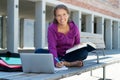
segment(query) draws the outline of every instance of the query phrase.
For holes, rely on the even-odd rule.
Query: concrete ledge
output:
[[[96,69],[105,67],[105,66],[120,62],[120,58],[111,57],[107,57],[103,59],[102,59],[100,63],[98,64],[94,61],[96,60],[90,60],[92,59],[84,61],[84,66],[80,68],[75,67],[71,68],[68,69],[68,70],[56,72],[55,74],[40,74],[30,73],[16,72],[8,73],[10,72],[0,72],[0,78],[3,78],[13,80],[22,80],[22,79],[26,80],[30,79],[31,80],[58,80],[62,78],[68,77],[74,75],[78,75],[82,73]]]
[[[115,63],[120,63],[120,51],[115,50],[113,51],[109,50],[111,51],[105,51],[106,55],[107,56],[100,56],[100,62],[98,65],[96,62],[96,56],[92,55],[88,56],[88,57],[84,62],[84,66],[80,68],[76,67],[69,68],[68,70],[56,72],[55,74],[46,74],[38,73],[40,74],[31,73],[15,72],[0,72],[0,76],[1,80],[2,78],[6,79],[15,80],[59,80],[59,79],[75,75],[78,75],[88,71],[94,70],[100,68],[102,68]]]

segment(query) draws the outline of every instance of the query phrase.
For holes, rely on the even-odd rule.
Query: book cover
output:
[[[93,47],[94,48],[96,48],[96,45],[94,43],[90,42],[85,42],[87,43],[81,43],[77,45],[74,46],[66,51],[66,55],[67,54],[71,52],[75,51],[82,48],[87,47],[87,45],[89,45]]]

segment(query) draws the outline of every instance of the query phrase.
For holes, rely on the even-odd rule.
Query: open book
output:
[[[66,51],[66,54],[71,52],[82,48],[87,47],[87,45],[89,45],[93,47],[94,48],[96,48],[96,45],[94,43],[90,42],[85,42],[87,43],[82,43],[74,46],[74,47],[71,48]]]

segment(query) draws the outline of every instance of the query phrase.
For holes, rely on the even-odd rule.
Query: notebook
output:
[[[53,55],[48,53],[49,54],[43,54],[45,53],[41,54],[43,53],[38,54],[30,53],[21,53],[20,55],[22,64],[23,72],[28,73],[55,73],[57,71],[62,70],[66,70],[67,68],[66,67],[60,68],[59,69],[54,67]]]
[[[16,68],[20,68],[21,66],[21,59],[20,58],[10,57],[0,57],[1,58],[0,63],[0,65],[2,65],[6,67],[15,69]]]
[[[12,57],[0,57],[1,59],[9,65],[21,65],[21,59],[20,58]]]

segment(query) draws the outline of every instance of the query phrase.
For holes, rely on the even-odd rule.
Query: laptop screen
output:
[[[2,60],[8,64],[13,65],[20,65],[21,63],[21,59],[20,58],[10,57],[0,57]]]

